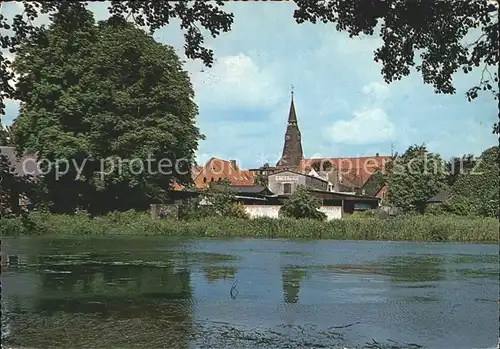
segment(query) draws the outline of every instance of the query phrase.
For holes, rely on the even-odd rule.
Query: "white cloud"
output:
[[[393,139],[395,132],[395,128],[393,124],[389,119],[387,115],[383,110],[377,108],[375,109],[370,109],[354,112],[355,117],[350,120],[341,120],[334,123],[329,132],[329,136],[335,143],[356,144],[366,144],[383,142]]]
[[[373,103],[377,103],[377,104],[386,102],[390,96],[390,90],[387,84],[382,83],[378,82],[372,82],[362,87],[362,90],[364,94],[369,96],[373,99]]]
[[[385,142],[393,139],[395,135],[395,126],[386,113],[385,108],[390,96],[390,89],[386,84],[375,81],[364,85],[362,89],[363,94],[367,96],[367,101],[361,101],[363,107],[353,112],[354,117],[349,120],[339,120],[333,123],[332,127],[326,131],[327,137],[335,143],[354,144],[369,144]]]
[[[273,75],[271,71],[259,67],[251,57],[243,53],[232,56],[220,57],[214,67],[208,70],[203,69],[198,71],[192,72],[193,81],[198,97],[197,99],[202,106],[216,109],[245,108],[253,109],[259,107],[269,107],[275,105],[281,98],[280,87]]]

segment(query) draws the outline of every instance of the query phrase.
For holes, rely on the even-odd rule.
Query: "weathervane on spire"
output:
[[[291,88],[291,95],[293,98],[294,92],[294,87],[292,83]]]

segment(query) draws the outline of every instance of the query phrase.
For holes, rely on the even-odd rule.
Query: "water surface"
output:
[[[498,340],[498,245],[332,241],[298,241],[251,239],[179,239],[159,237],[129,238],[116,237],[96,238],[44,238],[3,239],[2,248],[10,255],[19,255],[19,265],[12,264],[2,270],[2,342],[9,345],[36,348],[277,348],[495,348]]]

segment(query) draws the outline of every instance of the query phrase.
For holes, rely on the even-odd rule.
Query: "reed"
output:
[[[366,240],[395,241],[438,241],[471,242],[498,242],[499,228],[499,220],[492,218],[470,218],[470,217],[422,215],[387,218],[351,218],[323,222],[315,220],[278,219],[268,218],[244,219],[217,217],[209,217],[188,221],[164,219],[154,220],[146,213],[130,211],[119,213],[112,213],[91,219],[86,213],[78,213],[71,215],[59,215],[47,213],[31,213],[23,218],[0,218],[0,235],[6,236],[59,235],[63,236],[82,235],[96,236],[101,235],[135,235],[140,236],[153,235],[199,237],[243,237],[309,239]]]

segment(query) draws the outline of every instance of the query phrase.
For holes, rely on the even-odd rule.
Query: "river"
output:
[[[37,238],[3,238],[1,247],[10,256],[18,256],[18,264],[13,258],[2,270],[2,343],[9,346],[45,349],[92,348],[415,348],[497,348],[499,319],[498,304],[499,286],[498,245],[446,243],[411,243],[344,241],[303,241],[248,239],[182,239],[159,237],[118,237],[58,238],[41,237]]]

